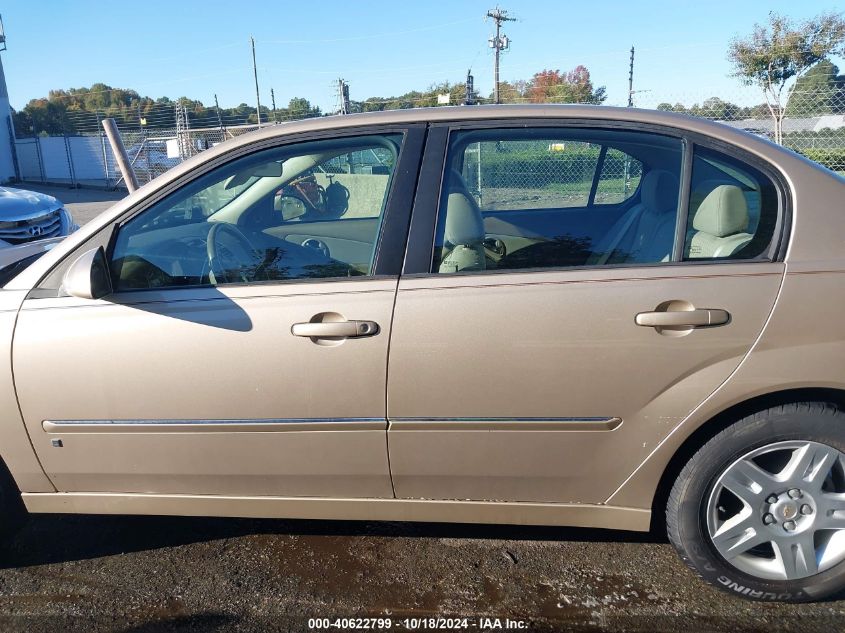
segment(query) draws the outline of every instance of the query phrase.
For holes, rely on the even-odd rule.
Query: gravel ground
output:
[[[805,605],[754,604],[726,595],[699,582],[680,562],[668,544],[646,535],[595,530],[419,524],[135,517],[45,516],[34,516],[0,556],[0,629],[7,631],[308,631],[308,618],[323,617],[469,617],[469,630],[491,630],[480,617],[519,620],[530,631],[714,631],[736,633],[759,631],[831,632],[845,629],[845,601]],[[408,630],[396,622],[394,630]]]
[[[646,535],[595,530],[447,525],[134,517],[44,516],[33,516],[20,534],[0,551],[0,630],[33,633],[43,631],[308,631],[308,618],[392,617],[395,630],[404,630],[401,618],[436,616],[468,617],[469,630],[505,630],[480,618],[512,619],[531,631],[726,632],[732,633],[789,631],[808,633],[845,630],[845,600],[797,606],[749,603],[711,588],[694,578],[665,541]],[[69,208],[82,225],[125,195],[119,192],[23,185],[56,196]]]

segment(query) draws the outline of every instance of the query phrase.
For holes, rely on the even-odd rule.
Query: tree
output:
[[[599,104],[606,100],[605,87],[594,88],[587,67],[580,65],[566,73],[562,73],[558,70],[543,70],[535,74],[527,85],[525,93],[529,100],[534,103],[578,103]]]
[[[298,119],[316,117],[321,116],[321,111],[319,107],[311,105],[309,100],[304,98],[294,97],[289,102],[287,110],[287,118],[292,119]]]
[[[838,75],[840,69],[828,60],[822,60],[809,69],[805,74],[797,79],[791,97],[786,106],[786,115],[803,117],[834,113],[838,104],[841,87]]]
[[[730,44],[728,57],[734,66],[734,74],[747,85],[755,85],[762,89],[770,115],[774,122],[774,141],[780,144],[783,140],[783,120],[787,112],[787,105],[797,80],[822,59],[845,52],[845,19],[842,14],[831,12],[821,14],[807,21],[797,24],[787,18],[771,12],[768,25],[755,24],[753,34],[744,38],[735,38]]]

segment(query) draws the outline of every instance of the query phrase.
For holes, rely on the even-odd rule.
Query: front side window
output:
[[[682,161],[682,142],[673,137],[637,132],[582,129],[537,129],[460,131],[451,135],[439,210],[432,269],[435,273],[458,273],[560,267],[658,263],[671,260],[678,212],[679,186]]]
[[[375,252],[402,136],[393,134],[311,142],[266,150],[217,168],[124,223],[118,231],[110,261],[115,291],[303,279],[360,277],[373,274]]]

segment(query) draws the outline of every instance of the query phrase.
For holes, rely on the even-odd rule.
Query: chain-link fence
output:
[[[674,112],[711,119],[778,142],[835,171],[845,174],[845,86],[834,85],[794,91],[780,104],[766,103],[763,92],[752,87],[737,89],[729,98],[703,97],[646,91],[635,93],[635,106]],[[583,199],[587,176],[595,167],[598,149],[585,143],[546,141],[531,143],[525,141],[511,149],[522,157],[515,163],[503,164],[501,157],[502,144],[478,143],[474,155],[468,152],[464,177],[484,205],[512,204],[516,189],[520,196],[535,196],[539,201],[553,192],[576,203]],[[102,113],[68,112],[68,126],[74,133],[57,137],[34,133],[28,138],[19,130],[15,148],[17,173],[20,180],[111,187],[123,185],[113,153],[101,130]],[[222,141],[257,128],[255,124],[228,125],[222,118],[191,119],[187,111],[171,104],[159,107],[145,117],[117,119],[119,128],[140,183],[148,182],[179,162]],[[637,184],[639,164],[615,150],[608,150],[595,200],[607,202],[624,199]],[[513,102],[526,102],[530,99],[516,96],[508,99]],[[479,159],[486,169],[477,168]]]
[[[464,152],[462,179],[484,211],[500,210],[581,207],[587,206],[592,194],[595,204],[611,204],[623,201],[636,190],[642,171],[641,162],[616,149],[603,147],[596,143],[558,138],[546,139],[481,141],[470,145]]]
[[[835,171],[845,174],[845,85],[833,84],[819,88],[795,90],[790,94],[785,92],[781,103],[766,102],[764,93],[752,86],[738,91],[731,98],[709,97],[698,100],[687,98],[676,99],[664,94],[648,92],[637,96],[635,106],[681,113],[716,120],[732,127],[738,128],[782,144]]]
[[[22,181],[112,188],[125,186],[113,150],[103,132],[94,134],[51,136],[40,136],[16,139],[15,147],[17,178]],[[256,129],[255,124],[228,128],[180,129],[121,129],[120,133],[139,183],[144,184],[188,158],[225,140]]]

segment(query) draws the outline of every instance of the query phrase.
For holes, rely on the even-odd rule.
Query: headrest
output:
[[[679,183],[678,178],[669,171],[661,170],[651,170],[644,177],[641,186],[641,201],[646,208],[660,213],[676,210],[678,202],[678,195]]]
[[[444,232],[444,242],[453,245],[470,245],[477,244],[483,241],[485,236],[482,214],[475,200],[468,190],[460,173],[455,170],[451,170],[446,206],[446,214]]]
[[[707,194],[696,211],[693,221],[693,229],[719,237],[724,237],[747,231],[749,222],[749,216],[746,200],[741,189],[734,185],[723,185],[716,187]]]

